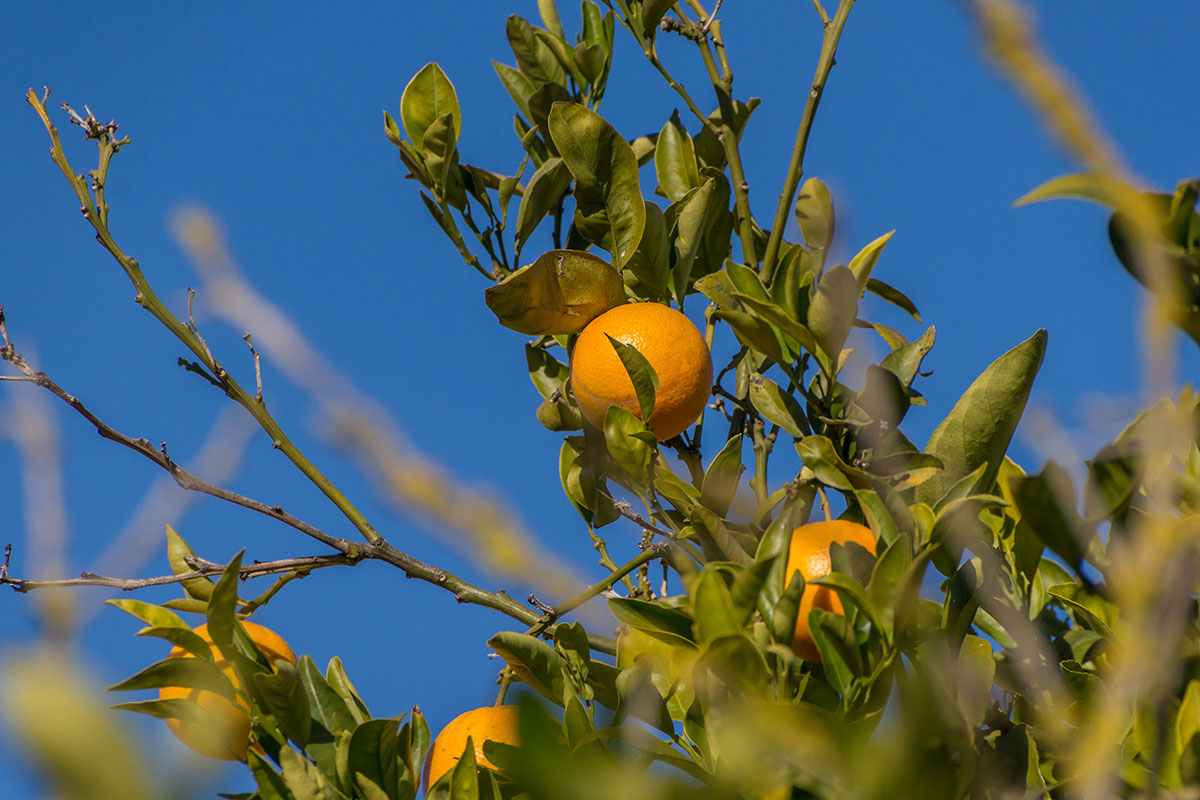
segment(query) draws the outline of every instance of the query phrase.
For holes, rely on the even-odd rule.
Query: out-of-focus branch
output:
[[[42,398],[25,387],[13,384],[10,388],[11,415],[7,433],[18,446],[23,502],[27,523],[27,541],[31,560],[51,577],[56,578],[66,573],[68,527],[66,504],[64,496],[58,421]],[[75,626],[74,610],[71,598],[62,592],[46,595],[39,605],[40,617],[49,639],[64,643]],[[0,333],[3,333],[3,310],[0,306]],[[8,554],[6,550],[4,565],[7,572]]]
[[[1104,675],[1104,688],[1079,724],[1064,763],[1076,778],[1072,795],[1085,799],[1109,797],[1120,782],[1118,762],[1108,756],[1126,735],[1131,708],[1153,708],[1170,695],[1178,674],[1178,661],[1162,655],[1176,653],[1183,643],[1196,580],[1200,574],[1200,537],[1194,524],[1171,513],[1151,513],[1135,521],[1136,534],[1109,540],[1109,592],[1122,614],[1114,626],[1115,642],[1107,656],[1110,667]],[[1032,106],[1054,140],[1112,190],[1111,203],[1128,224],[1134,261],[1151,291],[1143,316],[1147,395],[1151,403],[1171,391],[1173,367],[1172,331],[1168,316],[1177,300],[1152,206],[1111,142],[1100,131],[1089,109],[1042,47],[1023,8],[1012,0],[963,0],[978,21],[983,45],[999,70]],[[1169,443],[1194,440],[1193,419],[1174,424],[1164,419],[1151,420],[1139,446],[1141,457],[1151,462],[1169,451]],[[1146,488],[1152,505],[1164,509],[1174,507],[1165,480]]]
[[[237,329],[252,329],[255,343],[272,363],[314,400],[323,415],[324,435],[353,455],[384,499],[402,511],[415,511],[460,534],[449,541],[465,555],[498,574],[521,580],[553,596],[570,596],[586,583],[568,566],[541,555],[523,525],[500,503],[460,483],[409,445],[393,415],[356,386],[310,342],[296,323],[249,284],[228,252],[215,220],[209,212],[191,207],[177,213],[174,225],[177,237],[204,282],[204,297],[212,300],[207,310]]]

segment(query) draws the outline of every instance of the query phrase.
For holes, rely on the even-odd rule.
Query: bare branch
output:
[[[246,332],[243,337],[253,357],[255,370],[256,384],[257,389],[255,399],[259,404],[263,403],[263,389],[260,354],[255,350],[250,332]]]
[[[118,578],[108,577],[85,571],[78,578],[66,579],[36,580],[15,578],[8,575],[8,558],[12,548],[10,543],[6,548],[5,566],[0,571],[0,585],[10,585],[18,592],[25,593],[40,589],[91,586],[113,588],[129,591],[154,586],[177,584],[194,578],[220,576],[227,566],[202,560],[193,572],[146,578]],[[359,558],[340,553],[331,555],[291,558],[243,565],[239,570],[239,575],[242,580],[269,575],[291,572],[307,572],[313,569],[330,566],[351,565],[358,562]]]
[[[114,429],[94,414],[77,398],[67,392],[45,373],[33,369],[21,355],[17,353],[9,341],[3,318],[3,310],[0,306],[0,328],[5,344],[0,350],[0,358],[14,365],[26,377],[68,404],[96,428],[101,436],[137,452],[168,472],[182,489],[203,493],[272,517],[341,552],[346,552],[350,542],[332,536],[286,512],[278,505],[271,506],[209,483],[182,468],[167,455],[165,445],[158,449],[147,439],[130,437]]]

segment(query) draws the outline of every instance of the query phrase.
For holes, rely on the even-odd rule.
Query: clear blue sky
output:
[[[295,319],[322,351],[395,413],[416,445],[462,478],[506,498],[542,540],[591,576],[600,576],[585,530],[558,487],[558,437],[534,421],[538,398],[525,374],[521,335],[500,329],[482,303],[483,279],[463,264],[427,215],[383,131],[381,109],[397,110],[404,83],[426,62],[438,61],[455,83],[465,112],[460,150],[469,162],[510,173],[519,161],[508,101],[489,60],[512,61],[503,34],[508,12],[536,19],[536,2],[353,3],[339,9],[309,4],[11,3],[0,38],[0,130],[4,131],[0,296],[17,346],[116,428],[168,444],[184,465],[225,403],[220,395],[174,365],[182,347],[132,303],[131,285],[91,238],[67,186],[47,157],[47,137],[22,97],[29,86],[52,85],[53,97],[117,120],[134,143],[118,156],[109,180],[113,230],[176,310],[194,277],[168,231],[169,214],[183,203],[205,203],[223,217],[232,251],[255,285]],[[1053,413],[1089,456],[1116,422],[1102,400],[1133,409],[1142,376],[1135,336],[1142,293],[1107,248],[1104,210],[1074,201],[1012,209],[1012,200],[1046,179],[1074,169],[982,57],[962,7],[948,0],[860,1],[852,13],[809,147],[806,170],[831,185],[839,213],[838,246],[846,256],[887,230],[898,230],[875,273],[912,296],[939,337],[919,387],[931,400],[906,420],[910,437],[922,443],[973,377],[1000,353],[1044,326],[1051,339],[1032,405]],[[419,702],[436,728],[462,710],[492,702],[497,664],[488,660],[484,639],[509,623],[494,612],[457,606],[449,595],[378,563],[325,571],[295,584],[256,617],[322,664],[339,654],[376,715],[397,714]],[[1200,172],[1199,5],[1193,0],[1147,3],[1036,4],[1044,41],[1086,96],[1133,170],[1161,190]],[[769,221],[819,46],[819,24],[808,2],[726,3],[723,17],[739,95],[763,98],[744,143],[754,211]],[[70,528],[69,571],[89,570],[160,473],[146,461],[98,438],[82,420],[57,404]],[[501,584],[448,549],[421,520],[393,514],[343,457],[310,434],[310,404],[266,363],[267,402],[289,430],[398,547],[494,589]],[[179,525],[204,556],[223,560],[244,544],[257,560],[321,552],[295,532],[219,502],[205,499]],[[348,525],[259,435],[231,486],[349,537]],[[658,130],[675,107],[675,98],[618,32],[618,65],[602,110],[628,137]],[[105,608],[80,635],[79,650],[97,683],[110,684],[164,654],[160,641],[134,640],[135,620]],[[16,450],[0,439],[0,539],[15,544],[14,574],[39,575],[28,556]],[[37,636],[30,597],[0,592],[0,658],[9,657]],[[11,734],[0,747],[6,798],[34,798],[40,786],[20,765]],[[213,324],[207,332],[223,360],[248,372],[240,334]],[[181,755],[157,723],[131,720],[161,763]],[[671,40],[661,52],[680,77],[700,78],[693,49]],[[234,769],[201,784],[200,795],[247,789],[245,772]],[[76,167],[89,169],[94,150],[61,124]],[[913,337],[923,329],[878,303],[867,311]],[[1028,428],[1013,454],[1035,470],[1046,453],[1029,445]],[[1200,361],[1183,340],[1179,382],[1200,375]],[[36,391],[17,383],[0,389],[0,423],[11,416],[12,392]],[[79,611],[91,614],[110,593],[78,592]],[[605,535],[628,553],[636,532],[614,525]],[[166,571],[159,540],[138,576]],[[563,3],[568,32],[577,26],[578,7]]]

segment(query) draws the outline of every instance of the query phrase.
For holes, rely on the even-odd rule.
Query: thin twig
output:
[[[254,347],[251,334],[247,332],[242,336],[253,356],[256,381],[256,392],[255,399],[259,404],[263,403],[263,388],[260,355]]]
[[[704,37],[708,36],[710,29],[715,21],[718,13],[724,0],[716,0],[712,13],[708,15],[704,21],[700,31],[701,36]]]
[[[677,537],[675,533],[657,527],[632,510],[631,504],[621,501],[614,501],[613,506],[620,515],[636,523],[643,529],[664,537],[670,540],[675,540]]]
[[[204,561],[192,572],[146,578],[120,578],[108,577],[85,571],[77,578],[68,579],[40,580],[14,578],[8,575],[7,564],[0,574],[0,585],[8,585],[18,592],[25,593],[39,589],[93,586],[119,589],[123,591],[131,591],[152,586],[170,585],[201,577],[209,577],[222,575],[227,565]],[[308,570],[329,566],[352,565],[359,559],[340,554],[292,558],[243,565],[238,573],[242,580],[301,569]],[[11,552],[11,544],[6,549],[6,553]]]
[[[287,513],[278,505],[268,505],[207,482],[182,468],[166,454],[165,448],[156,448],[148,439],[131,437],[116,430],[99,418],[76,397],[70,394],[44,372],[34,370],[9,342],[1,307],[0,309],[0,330],[6,343],[0,350],[0,358],[11,363],[28,378],[63,401],[93,425],[101,436],[141,454],[169,473],[180,487],[186,490],[200,492],[272,517],[341,552],[346,552],[349,542],[332,536]]]

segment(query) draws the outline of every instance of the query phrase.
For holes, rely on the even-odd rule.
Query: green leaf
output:
[[[651,420],[655,405],[655,394],[660,385],[658,376],[652,365],[633,345],[624,343],[607,334],[605,334],[622,363],[634,387],[639,406],[641,420],[645,422]]]
[[[571,174],[561,159],[556,157],[550,157],[534,173],[527,185],[519,207],[516,227],[514,235],[515,247],[515,259],[519,259],[522,250],[533,232],[555,205],[564,195],[571,183]]]
[[[730,325],[741,344],[768,357],[778,363],[789,364],[791,360],[785,352],[783,343],[780,338],[781,334],[772,324],[761,318],[745,312],[729,310],[717,310],[716,316]]]
[[[237,601],[237,585],[239,581],[239,572],[244,553],[244,549],[237,553],[227,566],[215,587],[206,612],[207,630],[214,644],[225,657],[232,661],[238,652],[234,645],[234,634],[237,624],[235,613]]]
[[[739,627],[743,627],[748,623],[756,608],[759,595],[774,565],[771,560],[756,560],[750,566],[738,572],[729,590],[730,597]]]
[[[722,270],[704,276],[696,280],[693,285],[695,289],[703,294],[720,310],[735,310],[739,307],[732,295],[738,288],[732,283],[726,270]]]
[[[569,378],[569,367],[552,356],[546,348],[533,345],[527,343],[525,347],[526,361],[530,377],[538,391],[544,398],[548,398],[556,392],[560,390]]]
[[[919,324],[922,320],[916,307],[908,297],[898,290],[886,283],[870,277],[867,282],[867,290],[910,314]]]
[[[571,250],[552,250],[543,254],[532,264],[522,268],[485,291],[485,301],[502,325],[518,332],[533,335],[575,333],[597,316],[612,307],[625,296],[620,274],[602,259],[584,252]]]
[[[856,607],[864,613],[874,627],[880,628],[880,616],[862,584],[851,575],[836,571],[822,576],[815,576],[809,581],[810,585],[828,586],[836,591],[845,608]],[[844,547],[836,542],[831,547],[831,553],[834,548]],[[843,554],[851,548],[843,548]],[[865,548],[855,545],[865,552]]]
[[[385,791],[388,797],[399,797],[400,772],[399,767],[403,755],[400,750],[397,732],[400,724],[398,719],[378,719],[362,722],[351,734],[347,773],[352,776],[360,774]]]
[[[1197,733],[1200,733],[1200,681],[1193,679],[1188,682],[1176,720],[1175,733],[1178,751],[1182,753],[1188,750],[1188,746]]]
[[[642,720],[667,733],[674,733],[674,725],[663,697],[652,681],[652,664],[648,661],[640,660],[620,673],[615,682],[619,700],[614,719],[614,723],[620,723],[632,716]]]
[[[691,190],[701,185],[699,169],[692,140],[676,111],[660,132],[657,141],[655,155],[655,169],[660,188],[670,201],[675,202],[679,200]]]
[[[312,718],[307,695],[297,667],[283,659],[276,664],[274,673],[259,673],[254,676],[254,682],[265,702],[267,709],[275,719],[284,735],[303,748],[308,744],[311,731]]]
[[[370,713],[346,673],[340,658],[335,656],[330,660],[326,672],[326,680],[329,685],[346,703],[348,709],[355,719],[356,723],[360,724],[371,717]]]
[[[729,253],[729,234],[732,224],[732,218],[728,210],[730,194],[728,182],[723,175],[706,167],[702,172],[703,181],[699,187],[688,192],[667,210],[666,217],[674,233],[675,262],[673,268],[673,286],[677,300],[681,301],[696,278],[716,270]]]
[[[166,530],[168,562],[173,574],[178,575],[186,574],[195,571],[194,567],[187,563],[186,559],[195,557],[195,552],[191,547],[175,529],[168,524]],[[213,589],[213,582],[208,577],[198,577],[181,582],[188,597],[207,602],[211,597]]]
[[[215,718],[195,701],[185,698],[170,698],[172,699],[139,701],[114,704],[108,707],[114,710],[130,711],[165,720],[174,719],[196,724],[212,729],[219,729],[219,724]]]
[[[1067,583],[1050,586],[1047,590],[1048,594],[1059,599],[1073,614],[1078,621],[1110,641],[1114,639],[1112,628],[1118,620],[1119,610],[1116,605],[1094,594],[1076,583]]]
[[[880,362],[879,366],[893,373],[906,388],[910,387],[920,368],[923,359],[932,348],[935,338],[935,329],[931,326],[919,339],[901,348],[894,350]]]
[[[284,782],[297,800],[345,800],[317,767],[291,748],[285,747],[280,750],[280,760]]]
[[[806,583],[801,572],[797,569],[788,578],[771,611],[769,621],[773,641],[789,646],[793,645],[800,604]],[[786,559],[781,558],[776,560],[776,566],[772,571],[771,578],[775,577],[777,572],[781,582],[785,572]]]
[[[529,99],[535,88],[528,79],[517,70],[509,66],[493,60],[492,64],[502,84],[514,102],[522,116],[527,119],[531,118],[529,107]]]
[[[849,264],[849,268],[858,282],[860,293],[867,290],[871,274],[885,245],[889,242],[895,231],[893,230],[877,238],[856,254]]]
[[[957,693],[958,705],[966,720],[968,728],[973,731],[981,727],[987,710],[991,701],[991,695],[995,679],[996,665],[991,642],[973,635],[967,635],[963,641],[959,653],[957,679]]]
[[[548,134],[548,118],[554,104],[560,102],[572,103],[573,99],[571,94],[562,86],[556,83],[547,83],[537,88],[530,97],[529,102],[531,121],[537,130],[541,133],[550,155],[558,156],[557,148]]]
[[[744,435],[739,433],[728,440],[722,449],[710,464],[704,475],[701,494],[701,503],[720,517],[724,517],[732,504],[738,488],[741,475],[745,469],[741,457]]]
[[[439,66],[431,61],[418,71],[405,88],[401,101],[401,120],[410,142],[418,148],[422,147],[427,129],[442,115],[447,114],[451,116],[453,140],[457,141],[462,125],[461,113],[454,86]]]
[[[169,610],[160,606],[133,599],[110,599],[105,602],[145,622],[150,626],[157,628],[170,627],[190,630],[190,628],[180,617]]]
[[[799,404],[790,394],[786,393],[774,382],[758,373],[753,373],[748,380],[749,398],[753,406],[768,422],[778,425],[785,431],[797,439],[811,434],[803,408]]]
[[[1085,524],[1075,508],[1075,492],[1069,475],[1052,460],[1047,462],[1040,475],[1022,478],[1018,477],[1011,481],[1013,498],[1024,522],[1046,546],[1063,558],[1068,565],[1078,568],[1086,553],[1088,544],[1096,532]]]
[[[1029,339],[1010,350],[991,364],[971,385],[931,436],[925,451],[941,460],[945,469],[916,488],[916,500],[933,505],[960,479],[982,466],[987,465],[977,484],[985,490],[991,486],[1021,416],[1045,352],[1046,330],[1040,330]]]
[[[751,697],[762,696],[771,684],[771,671],[762,652],[748,635],[741,633],[731,633],[713,637],[699,661],[699,665],[713,670],[723,677],[741,686],[744,692]]]
[[[838,357],[856,317],[859,297],[859,287],[854,275],[847,267],[839,265],[825,272],[818,282],[808,310],[808,327],[817,343],[829,358],[831,364],[837,364]]]
[[[560,40],[565,40],[566,38],[561,20],[556,5],[555,0],[538,0],[539,14],[548,32]]]
[[[863,674],[862,657],[856,642],[855,632],[850,622],[844,617],[819,608],[813,608],[810,612],[809,621],[810,629],[820,654],[826,675],[837,692],[844,695],[849,689],[853,680]]]
[[[722,634],[740,632],[739,616],[735,610],[725,581],[715,569],[705,569],[690,587],[694,615],[695,640],[703,644]]]
[[[795,217],[800,227],[806,244],[809,248],[827,250],[834,236],[835,218],[831,196],[828,187],[818,178],[809,178],[802,187],[795,206]]]
[[[213,662],[213,653],[210,644],[200,636],[189,629],[176,627],[147,627],[137,632],[137,636],[147,636],[164,639],[202,659]]]
[[[602,84],[608,64],[607,56],[602,47],[579,42],[573,52],[573,58],[585,80],[585,83],[594,87]]]
[[[648,483],[651,460],[655,450],[655,437],[640,419],[628,411],[618,406],[613,406],[608,409],[604,424],[604,437],[610,455],[618,467],[640,484]]]
[[[817,349],[817,342],[812,332],[801,323],[791,318],[783,308],[769,301],[759,300],[751,296],[737,292],[731,296],[756,315],[768,321],[774,326],[788,335],[808,351],[815,353]]]
[[[497,634],[488,640],[488,646],[499,654],[512,669],[517,677],[552,702],[560,706],[564,705],[566,685],[563,674],[565,666],[561,658],[549,644],[533,636],[504,631]]]
[[[621,268],[631,259],[641,239],[645,224],[645,206],[640,187],[637,160],[630,145],[599,115],[583,106],[569,103],[554,104],[550,113],[548,125],[551,137],[575,180],[576,212],[574,226],[585,238],[612,254],[614,266]]]
[[[645,208],[645,224],[642,237],[632,258],[626,264],[624,268],[642,283],[640,294],[653,300],[666,301],[668,296],[668,276],[671,254],[671,245],[668,238],[666,221],[662,211],[657,205],[647,200],[644,204]]]
[[[466,203],[465,189],[452,128],[454,118],[449,114],[442,114],[427,127],[421,148],[425,154],[424,166],[431,183],[431,189],[437,198],[460,210],[464,208]]]
[[[1112,208],[1118,208],[1126,204],[1134,191],[1131,187],[1120,181],[1099,173],[1080,173],[1060,176],[1043,183],[1014,202],[1017,207],[1053,199],[1079,199],[1091,201]]]
[[[236,691],[224,673],[210,661],[198,658],[186,658],[174,657],[153,663],[132,676],[109,687],[107,691],[124,691],[170,687],[194,688],[213,692],[231,701],[236,699]]]
[[[844,491],[852,491],[856,489],[870,489],[872,484],[870,476],[862,470],[847,465],[837,453],[832,441],[828,437],[813,435],[796,442],[795,447],[805,466],[812,471],[823,484]]]
[[[664,607],[650,602],[631,598],[609,597],[607,601],[609,609],[618,621],[674,645],[693,642],[693,620],[682,610]]]
[[[656,32],[659,23],[665,15],[675,4],[676,0],[644,0],[641,8],[643,32],[647,38],[653,38]]]
[[[516,15],[508,16],[506,24],[506,38],[517,60],[518,69],[536,88],[550,82],[566,87],[567,75],[561,64],[548,45],[536,35],[532,26],[524,19]]]
[[[343,731],[352,731],[360,721],[352,712],[348,703],[328,683],[310,656],[304,655],[299,659],[298,673],[312,718],[332,734],[337,734]]]
[[[688,519],[708,561],[726,561],[748,566],[753,560],[740,542],[732,533],[720,517],[702,505],[693,508]]]
[[[265,757],[250,749],[247,753],[247,763],[257,787],[256,797],[260,800],[294,800],[294,796],[284,781],[283,777],[276,772]]]

